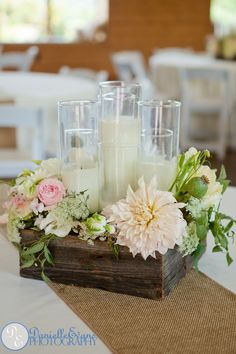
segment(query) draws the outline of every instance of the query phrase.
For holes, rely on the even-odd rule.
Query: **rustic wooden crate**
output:
[[[98,288],[113,292],[123,293],[131,295],[154,299],[164,298],[177,284],[186,274],[190,269],[192,265],[191,257],[186,257],[184,259],[176,249],[170,250],[163,256],[156,252],[156,259],[149,257],[146,261],[138,254],[134,259],[127,247],[120,247],[120,252],[119,259],[116,259],[110,247],[106,242],[96,241],[94,245],[89,245],[87,242],[79,240],[75,235],[70,235],[65,238],[56,239],[51,242],[49,247],[54,257],[55,266],[45,266],[45,273],[52,281],[56,282],[84,287],[89,287]],[[41,272],[40,267],[33,267],[20,270],[20,275],[26,278],[41,279]],[[37,232],[30,230],[22,230],[22,245],[30,245],[38,236]]]

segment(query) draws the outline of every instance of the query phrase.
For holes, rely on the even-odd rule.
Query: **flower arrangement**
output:
[[[156,252],[164,254],[170,249],[177,247],[183,256],[192,255],[197,268],[197,262],[205,248],[207,235],[210,230],[216,242],[212,252],[221,252],[225,251],[228,264],[233,262],[228,250],[228,242],[234,235],[232,228],[236,221],[230,217],[221,213],[219,209],[222,196],[229,183],[223,166],[217,180],[216,171],[210,168],[207,160],[210,156],[209,151],[198,151],[194,148],[190,148],[187,152],[179,155],[176,176],[169,191],[161,191],[157,190],[155,178],[147,185],[142,177],[138,183],[138,188],[135,192],[128,186],[127,197],[107,207],[100,213],[91,214],[87,204],[89,196],[87,190],[79,193],[68,193],[62,181],[60,171],[60,161],[56,159],[51,159],[44,161],[34,161],[37,166],[34,171],[25,169],[11,184],[9,195],[9,200],[6,204],[8,218],[2,217],[2,221],[6,220],[9,240],[19,246],[22,268],[41,265],[43,279],[48,280],[44,272],[45,263],[53,265],[53,259],[48,246],[52,239],[65,237],[71,233],[92,245],[96,239],[110,244],[115,254],[119,258],[119,246],[127,246],[134,257],[140,253],[145,260],[150,256],[156,258]],[[27,247],[21,246],[21,230],[26,228],[40,232],[40,237]]]

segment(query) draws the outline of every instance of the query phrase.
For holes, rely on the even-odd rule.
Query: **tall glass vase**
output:
[[[181,102],[174,100],[149,100],[138,102],[138,113],[141,120],[142,128],[142,133],[154,132],[163,129],[167,129],[173,131],[172,154],[173,157],[177,156],[179,152],[179,140],[180,118],[180,114]]]
[[[146,182],[149,182],[155,175],[157,182],[157,188],[160,190],[168,190],[170,187],[176,175],[177,161],[177,156],[179,152],[179,134],[180,112],[180,102],[168,100],[169,101],[150,100],[152,101],[140,101],[138,104],[138,114],[140,118],[142,127],[141,142],[139,151],[138,168],[138,176],[144,176]]]
[[[130,94],[135,95],[135,99],[137,103],[142,97],[142,92],[141,85],[137,83],[127,83],[123,81],[106,81],[104,82],[100,82],[99,85],[99,92],[98,96],[101,97],[105,94],[109,93],[122,92],[128,94]]]
[[[107,93],[103,93],[100,97],[100,115],[99,124],[100,146],[100,184],[101,188],[100,193],[100,204],[101,208],[105,206],[113,203],[125,197],[129,185],[134,188],[136,187],[137,177],[137,173],[136,166],[138,154],[138,148],[140,141],[140,121],[136,113],[137,97],[133,94],[124,92],[123,88],[118,88]]]
[[[89,196],[88,205],[91,212],[96,212],[99,210],[98,199],[99,192],[98,177],[98,140],[97,121],[98,115],[97,102],[93,101],[60,101],[58,105],[58,114],[60,133],[60,155],[62,162],[62,175],[63,183],[69,192],[82,192],[86,190]]]

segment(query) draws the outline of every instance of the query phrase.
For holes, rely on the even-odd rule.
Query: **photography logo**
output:
[[[26,327],[19,323],[8,323],[3,329],[1,335],[1,339],[4,346],[8,349],[15,351],[21,350],[23,348],[27,345],[29,336],[28,331]]]

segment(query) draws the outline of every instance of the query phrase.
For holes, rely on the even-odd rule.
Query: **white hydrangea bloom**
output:
[[[20,233],[20,229],[22,229],[24,228],[24,224],[17,214],[18,213],[13,212],[9,212],[8,216],[7,231],[8,238],[11,242],[19,244],[21,240]]]
[[[197,225],[193,222],[191,222],[187,227],[180,246],[180,250],[183,255],[183,257],[189,255],[191,255],[197,248],[199,243],[199,239],[197,235],[196,226]]]

